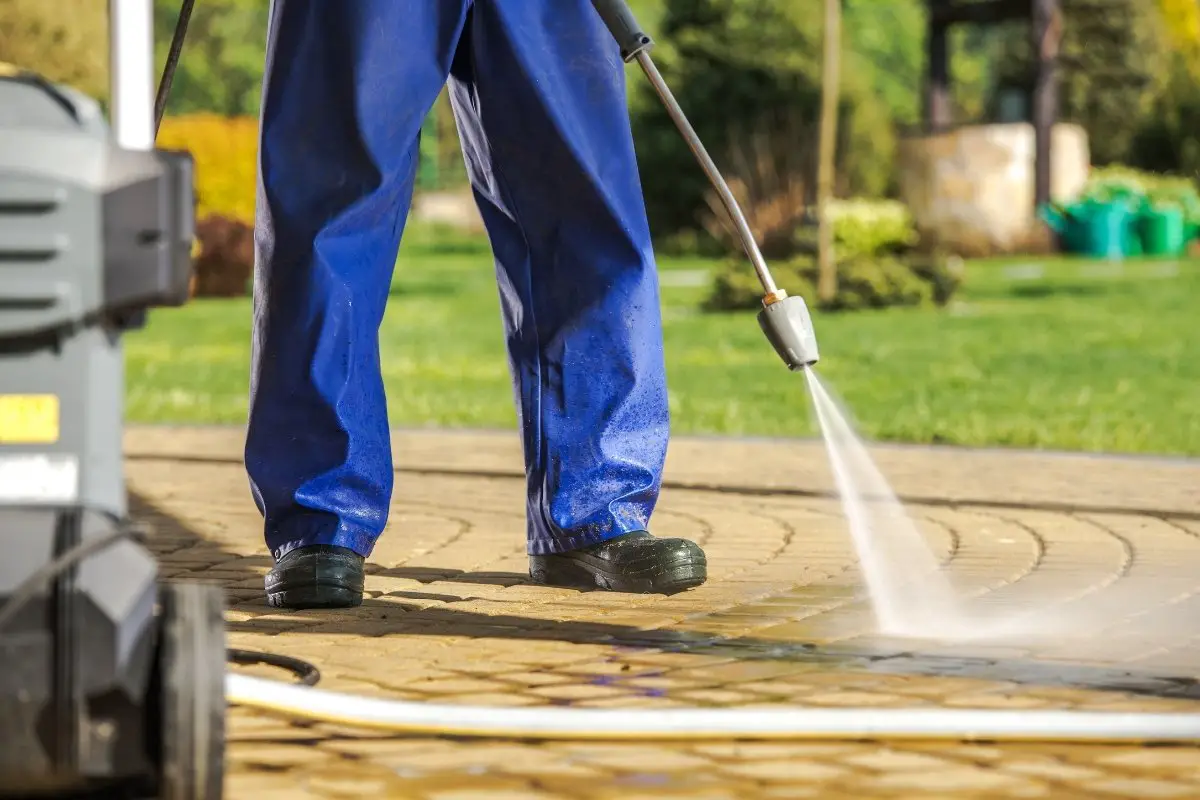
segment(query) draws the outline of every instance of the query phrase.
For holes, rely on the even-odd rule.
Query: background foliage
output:
[[[255,119],[250,117],[225,118],[209,112],[165,118],[159,134],[159,146],[168,149],[188,149],[195,162],[195,186],[197,197],[197,217],[202,218],[212,213],[247,221],[254,217],[256,176],[257,126]]]
[[[814,127],[819,100],[821,3],[817,0],[633,0],[632,5],[659,42],[658,61],[720,164],[752,194],[764,163],[783,176],[752,200],[768,208],[782,196],[804,196],[811,193]],[[1064,118],[1085,125],[1097,164],[1115,163],[1195,177],[1200,167],[1200,6],[1193,0],[1063,0],[1066,18],[1062,100]],[[845,0],[842,122],[837,185],[841,196],[887,197],[895,194],[895,144],[920,118],[926,11],[924,0]],[[189,117],[168,132],[168,140],[199,150],[206,182],[203,203],[243,213],[248,195],[232,188],[246,179],[247,122],[233,122],[226,133],[217,118],[256,116],[269,6],[262,0],[206,0],[198,2],[168,112]],[[106,3],[101,0],[0,0],[0,60],[18,63],[77,86],[103,100],[106,90]],[[658,235],[684,243],[711,243],[715,236],[704,181],[643,81],[630,70],[630,94],[648,203]],[[1028,89],[1033,80],[1029,26],[1014,23],[988,29],[965,27],[953,32],[953,86],[957,118],[963,122],[994,118],[1003,92]],[[422,186],[435,188],[458,185],[465,179],[448,104],[443,97],[433,111],[422,148]],[[163,59],[177,15],[177,0],[155,0],[159,61]],[[229,160],[218,154],[227,150],[240,153]]]
[[[257,114],[260,92],[269,3],[264,0],[199,0],[195,6],[189,29],[187,44],[176,77],[167,112],[173,114],[207,112],[229,116]],[[179,0],[154,0],[156,38],[159,64],[164,61],[178,15]]]
[[[95,0],[0,0],[0,61],[39,71],[55,80],[69,84],[95,97],[103,99],[107,94],[108,67],[106,3]]]

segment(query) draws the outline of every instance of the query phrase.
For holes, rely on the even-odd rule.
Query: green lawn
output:
[[[1103,264],[1030,258],[1026,264],[998,261],[969,263],[966,286],[957,305],[942,311],[903,310],[817,317],[824,379],[843,397],[866,435],[880,440],[1200,455],[1200,262]],[[514,417],[490,256],[481,244],[467,241],[448,245],[414,236],[401,254],[382,337],[391,420],[402,426],[511,427]],[[781,436],[814,433],[801,378],[786,371],[766,342],[752,314],[709,315],[696,310],[705,289],[687,283],[706,262],[663,259],[667,358],[675,432]],[[128,338],[129,417],[135,421],[244,422],[250,330],[250,300],[210,301],[153,313],[149,327]]]

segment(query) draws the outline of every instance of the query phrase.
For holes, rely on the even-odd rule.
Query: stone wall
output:
[[[473,233],[482,233],[484,228],[481,216],[469,187],[456,191],[425,191],[416,193],[412,207],[412,216],[414,220],[425,223],[444,226]]]
[[[1035,143],[1033,126],[1025,123],[962,127],[936,135],[907,137],[900,144],[900,183],[902,198],[910,208],[922,236],[967,255],[1010,252],[1040,245],[1046,236],[1034,215],[1034,181]],[[1086,133],[1079,125],[1057,125],[1053,131],[1052,198],[1067,199],[1080,193],[1088,178],[1090,158]]]

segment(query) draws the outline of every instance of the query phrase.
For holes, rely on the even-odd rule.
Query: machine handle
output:
[[[594,7],[607,26],[620,47],[622,59],[627,63],[633,61],[640,53],[650,50],[655,42],[642,28],[632,11],[624,0],[593,0]]]

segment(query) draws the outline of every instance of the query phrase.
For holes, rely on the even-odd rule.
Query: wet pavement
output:
[[[134,513],[153,527],[152,543],[170,578],[218,582],[228,590],[231,645],[294,655],[319,665],[323,687],[374,696],[481,705],[660,709],[684,707],[962,707],[1200,712],[1200,462],[881,447],[878,461],[920,523],[962,594],[982,613],[1004,616],[1020,611],[1049,624],[1041,634],[970,642],[888,638],[877,634],[819,444],[684,439],[674,444],[655,532],[696,538],[708,551],[712,581],[695,591],[669,598],[588,593],[528,585],[523,547],[524,493],[518,442],[511,434],[403,433],[394,440],[399,470],[391,526],[372,559],[364,606],[349,612],[276,612],[262,602],[261,579],[269,564],[240,462],[240,430],[137,428],[127,434],[127,467]],[[678,797],[1200,797],[1200,748],[962,743],[564,743],[385,736],[232,711],[228,788],[229,797],[597,798]]]

